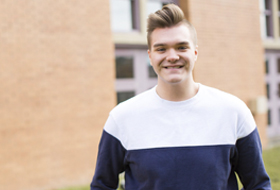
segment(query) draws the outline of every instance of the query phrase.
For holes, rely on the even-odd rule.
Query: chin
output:
[[[172,79],[165,81],[170,84],[179,84],[183,82],[183,80],[181,79]]]
[[[185,83],[188,77],[177,76],[169,77],[165,77],[159,76],[159,77],[158,79],[164,83],[171,85],[175,85],[184,83],[184,81]]]

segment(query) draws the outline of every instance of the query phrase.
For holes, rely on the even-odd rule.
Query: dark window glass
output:
[[[280,0],[278,0],[278,9],[280,12]]]
[[[117,92],[117,102],[118,104],[134,96],[135,96],[135,92],[133,91],[129,91],[125,92]]]
[[[265,10],[270,10],[270,7],[271,3],[270,5],[271,1],[270,3],[271,0],[265,0]]]
[[[265,64],[266,74],[270,73],[269,72],[269,61],[267,60],[266,59]]]
[[[269,90],[270,92],[269,87],[270,87],[269,84],[266,84],[266,89],[267,97],[269,100],[270,97],[270,95]]]
[[[116,57],[116,78],[132,78],[134,77],[133,70],[133,57],[127,57],[119,56],[121,57]]]
[[[157,76],[157,75],[154,70],[152,66],[150,66],[148,67],[149,71],[149,78],[156,78]]]
[[[268,37],[272,37],[272,26],[271,23],[272,25],[271,20],[271,16],[270,15],[266,15],[266,32]]]
[[[269,126],[271,125],[271,111],[272,110],[268,109],[267,117],[267,121]]]
[[[280,99],[280,83],[278,83],[278,96]]]
[[[277,63],[278,69],[278,73],[280,73],[280,58],[278,58]]]
[[[147,64],[148,66],[149,78],[156,78],[157,76],[157,75],[154,70],[150,63],[149,57],[147,60],[148,60]]]

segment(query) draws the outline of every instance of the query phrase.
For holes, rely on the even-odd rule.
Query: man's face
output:
[[[183,82],[192,79],[192,72],[198,54],[197,47],[194,46],[191,36],[190,32],[186,25],[182,24],[173,27],[167,28],[157,28],[152,32],[151,37],[151,47],[148,51],[149,57],[152,65],[154,69],[158,76],[159,83],[162,82],[171,84],[175,84]]]

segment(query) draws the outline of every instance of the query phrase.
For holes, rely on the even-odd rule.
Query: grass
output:
[[[272,189],[275,190],[280,190],[280,146],[275,148],[266,150],[263,153],[263,157],[266,169],[271,179]],[[57,189],[60,190],[90,190],[89,184],[85,186],[75,187],[66,188],[62,189]]]
[[[272,188],[274,190],[280,190],[280,147],[277,147],[275,148],[263,151],[263,157],[266,169],[269,175],[271,180]]]

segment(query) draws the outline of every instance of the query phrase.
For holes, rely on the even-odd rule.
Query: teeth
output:
[[[182,66],[174,66],[172,67],[166,67],[167,69],[171,68],[175,68],[178,69]]]

